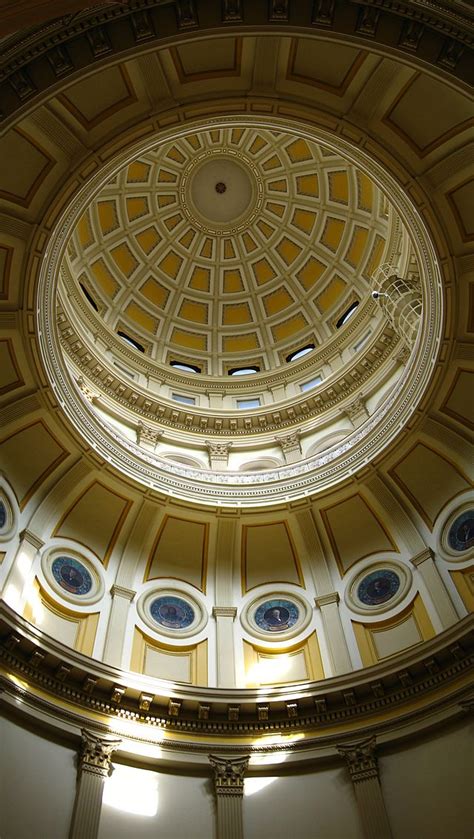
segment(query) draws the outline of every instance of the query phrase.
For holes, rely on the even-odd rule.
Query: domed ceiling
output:
[[[68,251],[70,272],[111,330],[131,337],[155,362],[192,364],[205,374],[224,375],[234,368],[250,365],[268,372],[284,364],[288,355],[306,345],[320,346],[334,334],[337,323],[351,304],[368,299],[370,277],[383,259],[396,215],[370,177],[326,145],[280,131],[256,127],[221,127],[190,133],[135,158],[101,189],[76,226]]]

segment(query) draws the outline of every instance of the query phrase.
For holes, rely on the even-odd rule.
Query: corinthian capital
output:
[[[377,762],[375,753],[376,743],[376,738],[375,736],[350,744],[342,744],[337,747],[340,754],[345,758],[352,780],[355,782],[378,776]]]
[[[244,777],[249,761],[249,756],[230,758],[221,757],[214,755],[209,755],[209,760],[214,770],[214,775],[216,794],[233,795],[243,795]]]
[[[79,763],[81,771],[88,772],[92,774],[99,775],[105,778],[110,774],[112,753],[120,746],[122,740],[104,738],[83,728],[81,732],[82,736],[80,759]]]

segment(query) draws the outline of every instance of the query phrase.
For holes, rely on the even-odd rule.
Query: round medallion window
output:
[[[100,599],[104,591],[104,584],[100,570],[96,569],[92,561],[67,550],[62,549],[51,550],[42,556],[42,569],[47,581],[56,594],[62,598],[83,605],[87,605]]]
[[[294,626],[298,620],[299,616],[299,610],[296,604],[290,600],[282,599],[268,599],[255,610],[254,619],[258,627],[264,631],[275,633],[283,632]]]
[[[398,574],[392,570],[386,569],[377,569],[364,577],[357,587],[357,597],[364,605],[371,606],[377,606],[385,603],[392,599],[398,592],[401,584],[400,578]]]
[[[153,619],[160,627],[164,627],[168,629],[180,630],[189,628],[195,622],[195,613],[190,603],[179,597],[171,595],[166,595],[155,598],[150,605],[150,614]]]
[[[346,589],[345,598],[347,604],[351,610],[361,613],[377,613],[391,609],[405,597],[411,585],[412,577],[410,569],[401,563],[391,562],[381,562],[366,567],[351,577]]]
[[[51,567],[54,578],[59,585],[69,593],[79,596],[87,595],[91,590],[93,585],[92,578],[89,572],[82,562],[74,558],[65,556],[60,556],[54,560]]]
[[[467,509],[457,516],[449,528],[447,542],[450,549],[459,553],[465,552],[470,548],[474,547],[474,509]]]
[[[140,596],[137,603],[137,609],[141,618],[151,630],[159,635],[165,635],[179,644],[181,639],[196,635],[206,626],[208,617],[206,608],[192,595],[173,588],[159,588],[155,585]]]
[[[278,592],[270,592],[251,601],[243,608],[240,617],[241,622],[246,631],[253,636],[268,641],[272,638],[282,641],[295,636],[304,630],[310,621],[312,612],[308,604],[296,595]]]
[[[0,500],[0,530],[1,530],[5,527],[7,520],[7,511],[3,501]]]

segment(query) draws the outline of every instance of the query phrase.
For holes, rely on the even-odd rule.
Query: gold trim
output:
[[[292,580],[269,580],[268,582],[274,585],[288,584],[295,585],[305,588],[305,584],[303,572],[294,541],[287,520],[278,520],[280,521],[263,522],[259,524],[243,524],[241,528],[241,589],[243,594],[247,593],[263,584],[259,583],[248,588],[247,573],[247,552],[246,531],[251,528],[264,527],[275,525],[283,524],[287,535],[299,582],[295,584]]]
[[[10,434],[0,440],[0,446],[12,438],[37,425],[42,425],[45,430],[50,436],[62,451],[40,475],[33,483],[20,501],[15,490],[14,491],[21,512],[39,487],[70,454],[70,452],[64,448],[55,435],[48,427],[42,417],[39,418]]]
[[[471,487],[471,481],[452,460],[434,448],[423,441],[418,439],[406,453],[389,469],[387,473],[402,492],[410,501],[428,527],[432,530],[435,522],[442,509],[450,502],[463,493]],[[414,494],[408,488],[401,477],[397,475],[395,470],[400,466],[418,446],[424,447],[449,464],[468,485],[448,498],[445,498],[432,520],[427,513],[423,508]]]

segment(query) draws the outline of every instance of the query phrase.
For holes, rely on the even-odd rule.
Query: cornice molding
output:
[[[114,719],[139,724],[145,738],[147,728],[167,730],[167,744],[172,747],[175,736],[188,732],[199,739],[217,735],[242,741],[270,731],[286,733],[300,731],[324,741],[325,737],[349,737],[351,731],[392,729],[402,722],[454,701],[460,713],[460,703],[468,701],[472,694],[470,675],[474,661],[474,618],[469,616],[431,641],[418,645],[416,649],[373,667],[314,683],[266,689],[263,707],[259,690],[181,687],[168,683],[115,669],[75,653],[57,642],[49,642],[33,627],[2,603],[0,610],[0,658],[4,671],[1,682],[6,693],[27,698],[30,703],[45,704],[61,718],[72,714],[81,727],[95,727],[99,720],[107,719],[110,731],[114,732]],[[40,656],[32,659],[31,645]],[[201,707],[210,709],[204,715]],[[237,715],[231,710],[239,707]]]
[[[138,53],[183,37],[202,36],[202,32],[240,32],[246,23],[245,15],[229,17],[225,12],[225,4],[206,4],[204,0],[197,0],[195,14],[190,23],[184,23],[177,4],[175,26],[164,8],[172,4],[160,0],[135,0],[133,7],[123,4],[109,4],[52,20],[30,32],[8,40],[0,68],[0,101],[5,102],[4,118],[43,94],[61,79],[73,80],[91,59],[97,63],[116,62],[123,54]],[[464,54],[472,43],[472,19],[457,7],[453,9],[433,0],[429,3],[424,0],[349,0],[348,7],[355,5],[376,12],[376,22],[369,26],[360,21],[360,16],[352,14],[334,14],[335,3],[328,13],[317,13],[322,3],[304,0],[299,11],[299,33],[336,38],[349,36],[354,44],[366,45],[368,37],[378,49],[387,49],[396,55],[415,58],[419,55],[422,60],[436,66],[437,70],[470,81],[469,59]],[[275,17],[267,0],[256,0],[252,6],[252,31],[274,32],[277,25],[279,34],[294,34],[294,28],[290,26],[286,15]],[[407,25],[414,22],[422,23],[423,31],[414,37],[407,37]],[[424,49],[424,27],[430,30],[430,50]],[[206,19],[206,30],[201,30],[200,19]],[[116,37],[116,26],[120,24],[120,38]]]

